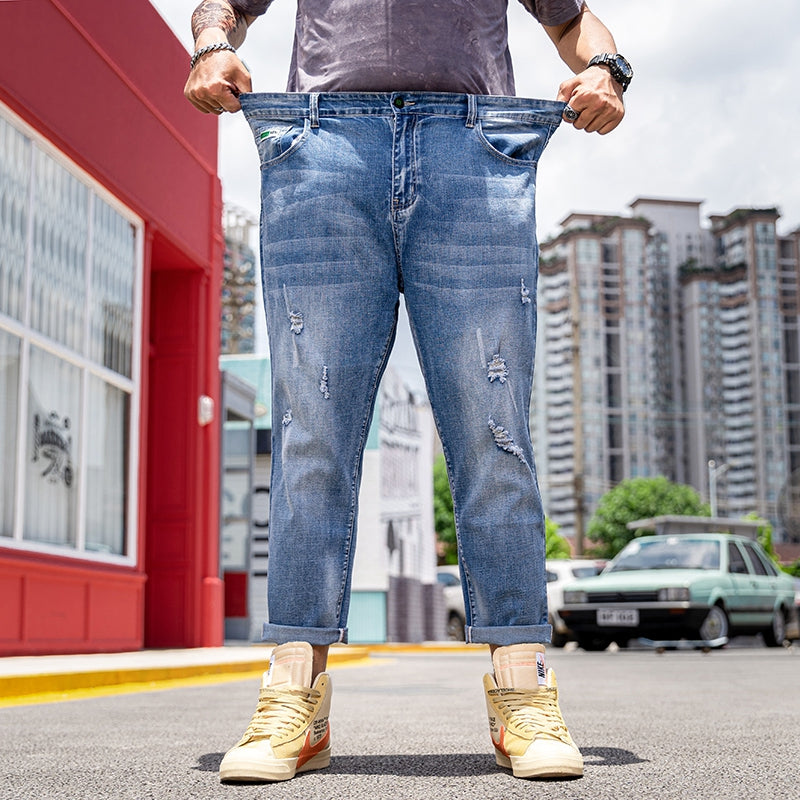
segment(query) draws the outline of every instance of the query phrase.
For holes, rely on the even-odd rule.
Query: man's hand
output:
[[[580,130],[605,134],[617,127],[625,114],[622,99],[623,87],[612,78],[609,69],[604,66],[585,67],[595,55],[602,53],[615,53],[617,49],[612,35],[601,21],[592,13],[584,1],[580,13],[570,21],[560,26],[550,27],[545,26],[545,30],[555,45],[563,61],[571,68],[575,75],[559,86],[558,100],[565,102],[578,114],[577,118],[567,120]]]
[[[202,55],[190,72],[184,91],[185,97],[197,108],[204,113],[220,114],[225,111],[234,112],[241,109],[238,97],[241,92],[251,92],[252,86],[249,71],[235,53],[227,49],[212,51]],[[202,0],[192,15],[192,31],[195,42],[195,52],[210,45],[225,43],[238,48],[244,42],[248,27],[257,17],[240,12],[226,0]]]
[[[592,66],[561,84],[557,99],[567,103],[579,116],[571,123],[575,128],[591,133],[596,132],[606,134],[615,129],[622,120],[625,112],[622,98],[623,94],[622,86],[612,78],[607,68],[600,66]]]
[[[198,109],[204,113],[220,114],[225,111],[236,112],[241,108],[238,97],[241,92],[250,92],[252,87],[250,74],[237,55],[227,50],[208,52],[201,57],[189,75],[184,91],[185,97]]]

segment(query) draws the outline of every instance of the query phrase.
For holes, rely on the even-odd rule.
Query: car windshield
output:
[[[595,565],[590,565],[588,566],[584,566],[574,567],[571,571],[574,578],[582,578],[591,577],[597,575],[599,571]]]
[[[720,543],[712,540],[690,539],[672,536],[663,538],[659,537],[645,540],[635,540],[628,545],[607,568],[606,572],[653,569],[665,570],[672,569],[689,569],[718,570],[720,566]]]

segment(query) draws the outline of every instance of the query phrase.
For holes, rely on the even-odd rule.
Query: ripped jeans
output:
[[[258,147],[262,173],[261,249],[263,282],[272,372],[273,433],[268,611],[263,640],[280,643],[302,640],[317,646],[346,641],[361,462],[378,386],[394,341],[400,292],[404,293],[413,336],[442,443],[454,498],[468,641],[502,645],[548,641],[544,524],[528,421],[535,348],[537,251],[534,204],[537,161],[562,118],[563,103],[513,98],[412,92],[399,93],[245,94],[240,99]]]

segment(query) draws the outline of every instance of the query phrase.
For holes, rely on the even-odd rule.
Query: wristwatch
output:
[[[633,77],[633,70],[629,62],[620,54],[602,53],[593,57],[588,64],[586,68],[597,65],[604,65],[608,67],[612,78],[622,86],[624,92],[628,87]]]

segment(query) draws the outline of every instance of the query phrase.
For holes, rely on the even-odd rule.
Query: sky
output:
[[[769,0],[758,13],[750,0],[593,0],[589,6],[613,33],[618,49],[633,65],[635,77],[625,97],[627,112],[622,124],[609,135],[586,134],[564,124],[549,145],[539,167],[537,189],[537,230],[542,241],[558,232],[560,222],[572,211],[627,214],[629,203],[639,196],[703,201],[702,217],[744,206],[777,207],[782,215],[777,228],[783,235],[800,227],[800,105],[797,101],[798,54],[800,50],[800,4],[795,0]],[[559,83],[571,74],[534,18],[516,0],[509,0],[509,38],[519,96],[555,98]],[[276,0],[267,13],[252,26],[240,53],[253,74],[254,91],[283,91],[286,83],[296,7],[296,0]],[[251,133],[241,115],[221,116],[219,167],[225,201],[258,216],[259,176]],[[192,46],[189,17],[199,0],[153,0],[154,5],[189,51]],[[416,382],[407,330],[399,331],[396,364]]]

